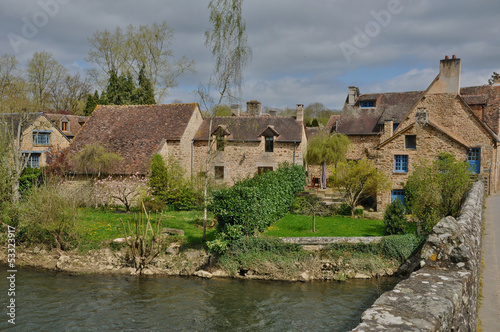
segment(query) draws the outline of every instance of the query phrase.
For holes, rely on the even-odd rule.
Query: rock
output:
[[[359,279],[369,279],[372,278],[368,275],[360,273],[356,273],[354,277],[354,278]]]
[[[176,255],[178,254],[180,249],[180,245],[175,243],[172,243],[166,250],[166,252],[167,254]]]
[[[215,277],[229,277],[230,275],[224,271],[222,270],[217,270],[213,272],[212,271],[212,276]]]
[[[212,278],[212,274],[210,272],[202,270],[199,270],[195,272],[194,275],[199,277],[202,278],[208,279]]]
[[[71,259],[70,257],[65,255],[61,255],[57,261],[56,264],[56,269],[61,270],[63,270],[67,268],[71,265]]]
[[[300,281],[301,281],[305,282],[310,280],[311,278],[309,274],[307,273],[309,272],[304,272],[300,275],[299,280]]]
[[[170,234],[175,235],[184,236],[185,234],[184,230],[169,228],[163,228],[162,231],[163,234]]]

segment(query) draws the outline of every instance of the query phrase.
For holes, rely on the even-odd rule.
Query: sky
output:
[[[252,49],[252,57],[244,71],[242,104],[249,100],[259,100],[263,107],[280,108],[319,102],[331,109],[342,109],[349,86],[358,86],[361,93],[391,92],[425,90],[439,72],[439,61],[447,55],[455,55],[462,60],[461,86],[484,85],[494,71],[500,72],[500,2],[496,0],[350,0],[245,0],[243,4],[243,17],[246,23],[248,44]],[[89,51],[88,39],[97,31],[114,30],[117,26],[144,25],[166,21],[175,32],[171,47],[176,58],[184,56],[195,61],[196,72],[180,76],[177,85],[162,102],[199,102],[194,92],[200,83],[206,83],[212,73],[214,62],[204,42],[204,33],[209,27],[207,0],[0,0],[0,54],[13,54],[22,65],[37,52],[46,51],[52,53],[54,58],[73,72],[84,71],[88,66],[85,60]]]

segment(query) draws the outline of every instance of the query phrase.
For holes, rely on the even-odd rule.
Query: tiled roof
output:
[[[77,134],[89,117],[85,116],[70,115],[55,113],[45,113],[50,120],[60,129],[62,130],[61,125],[61,120],[64,119],[69,122],[68,131],[62,131],[68,138],[73,138]]]
[[[227,130],[231,135],[226,136],[226,140],[233,141],[261,141],[259,135],[270,126],[273,126],[275,131],[280,134],[274,139],[278,142],[301,142],[302,138],[302,124],[298,122],[292,117],[272,117],[246,116],[244,117],[214,117],[212,124],[212,132],[220,125],[226,126]],[[194,138],[196,140],[207,140],[210,121],[210,119],[205,119]]]
[[[380,126],[387,120],[391,120],[395,123],[401,123],[415,105],[426,91],[413,91],[411,92],[403,92],[371,94],[361,94],[357,99],[354,105],[345,105],[340,117],[337,121],[337,132],[352,135],[367,135],[379,133]],[[499,118],[498,111],[500,108],[500,86],[492,86],[487,85],[481,86],[461,88],[461,96],[468,105],[484,105],[484,120],[492,130],[498,133],[498,126]],[[360,101],[377,100],[375,107],[371,108],[360,108]]]
[[[131,174],[137,172],[143,174],[147,173],[152,156],[158,152],[165,140],[180,140],[184,133],[189,121],[198,105],[191,102],[191,104],[145,105],[134,105],[122,106],[110,105],[97,107],[71,144],[72,153],[79,151],[82,147],[89,144],[98,143],[105,147],[110,152],[118,153],[124,160],[114,168],[113,173],[118,174]]]

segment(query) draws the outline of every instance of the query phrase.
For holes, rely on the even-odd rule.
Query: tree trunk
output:
[[[321,187],[322,189],[326,189],[327,176],[326,172],[327,164],[326,166],[326,161],[324,161],[322,166],[321,183]]]
[[[317,232],[316,231],[315,226],[315,212],[313,215],[313,233]]]

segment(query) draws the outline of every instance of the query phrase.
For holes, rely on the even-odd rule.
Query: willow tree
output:
[[[241,87],[243,79],[243,69],[246,66],[251,55],[251,48],[247,46],[246,24],[242,17],[242,8],[243,0],[211,0],[208,5],[208,9],[210,10],[209,19],[211,26],[205,33],[205,46],[209,47],[213,58],[215,62],[213,72],[207,86],[200,85],[198,91],[202,104],[206,110],[217,110],[225,98],[231,103],[235,101],[239,102],[241,98]],[[204,192],[203,238],[205,241],[207,220],[208,190],[208,179],[211,148],[212,116],[210,117],[208,137]],[[216,91],[219,96],[215,99],[211,96],[212,90]]]
[[[327,165],[332,164],[336,166],[339,162],[347,160],[345,157],[348,151],[349,143],[347,136],[335,133],[331,134],[326,130],[320,130],[317,134],[310,139],[308,143],[305,159],[308,164],[315,164],[322,165],[321,182],[321,188],[326,189],[326,181],[327,177],[326,173]]]

